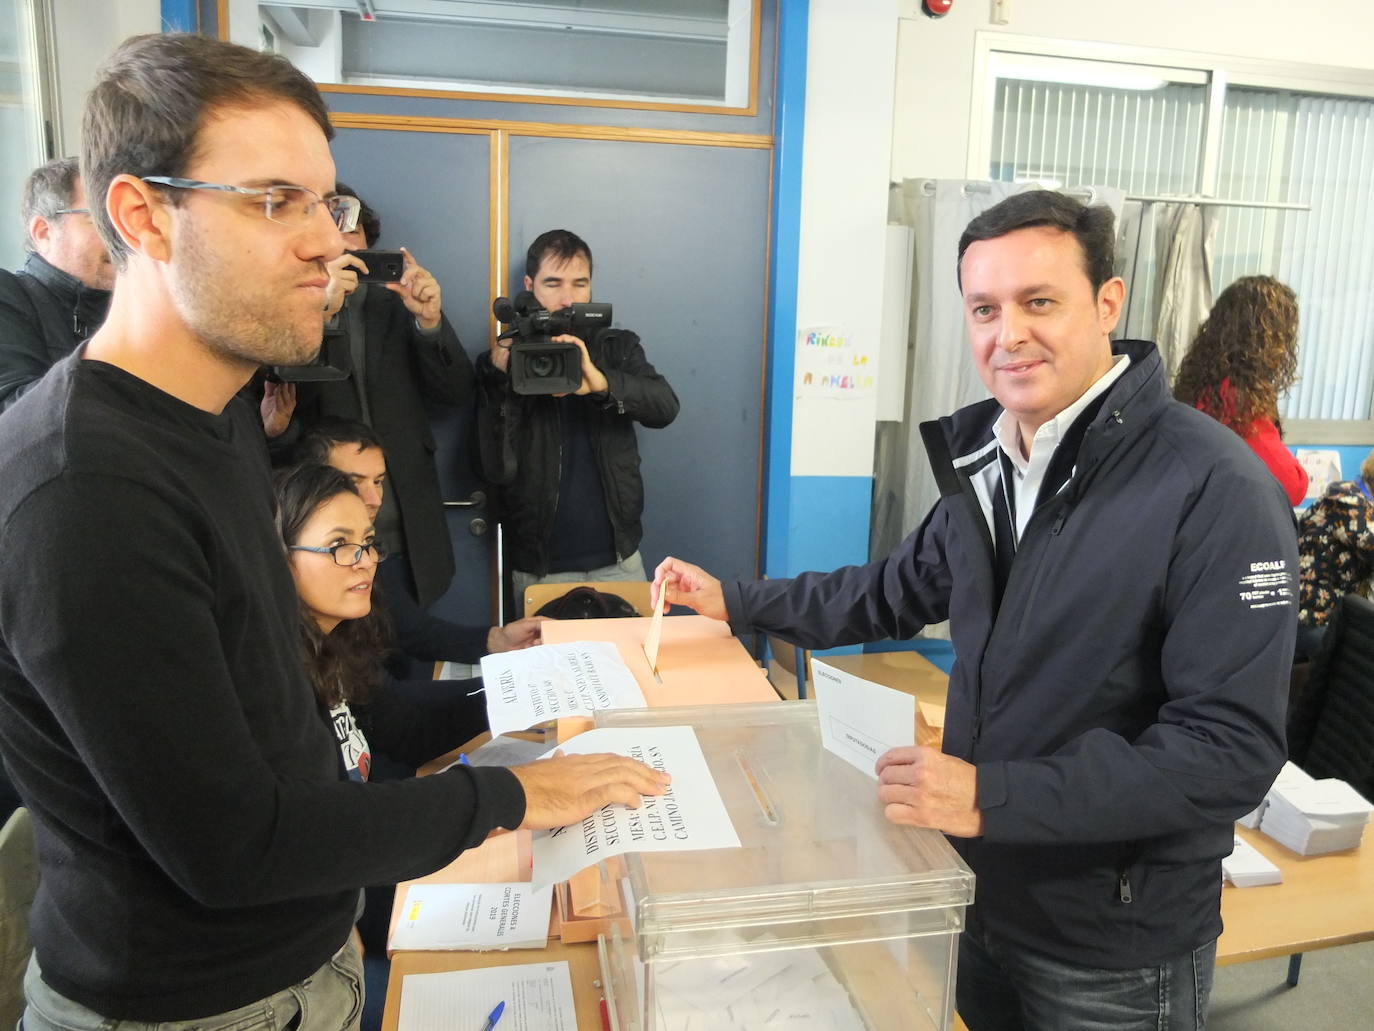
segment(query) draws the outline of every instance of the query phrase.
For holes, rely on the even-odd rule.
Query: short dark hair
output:
[[[540,267],[545,259],[552,257],[563,263],[571,260],[579,254],[586,256],[590,276],[593,262],[591,251],[587,243],[577,234],[565,229],[557,229],[545,232],[538,236],[528,248],[526,260],[526,275],[532,279],[536,278]]]
[[[365,200],[358,195],[354,189],[342,182],[337,182],[335,186],[335,193],[342,195],[351,196],[357,199],[361,205],[358,220],[358,226],[362,229],[367,245],[370,249],[381,236],[381,220],[377,212],[369,206]]]
[[[168,33],[136,36],[124,41],[98,70],[96,83],[87,99],[83,116],[81,169],[95,223],[117,269],[125,266],[130,251],[109,220],[104,201],[112,180],[120,174],[182,177],[195,157],[200,133],[208,115],[216,108],[265,101],[284,101],[296,104],[315,121],[328,140],[334,135],[326,107],[314,83],[284,58],[198,35]],[[180,191],[169,191],[170,203],[181,204]]]
[[[71,207],[73,201],[80,172],[78,157],[65,157],[51,160],[35,169],[24,183],[21,204],[21,215],[25,230],[25,248],[33,251],[32,239],[28,236],[28,227],[33,217],[54,218],[57,212]]]
[[[305,464],[329,465],[329,458],[332,448],[341,444],[356,444],[359,451],[374,448],[384,451],[381,441],[371,427],[359,421],[331,416],[323,418],[308,431],[295,447],[293,456],[296,463]]]
[[[1032,190],[1012,195],[976,217],[968,224],[959,242],[956,275],[962,290],[962,258],[971,243],[998,238],[1020,229],[1045,226],[1073,235],[1083,251],[1085,272],[1095,293],[1114,275],[1114,215],[1106,205],[1089,206],[1059,192],[1047,190]]]

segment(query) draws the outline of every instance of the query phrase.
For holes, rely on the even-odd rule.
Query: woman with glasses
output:
[[[449,751],[487,728],[484,698],[478,681],[437,681],[429,692],[409,683],[402,693],[385,673],[381,662],[390,648],[390,628],[372,601],[377,564],[386,556],[360,496],[347,475],[327,466],[305,465],[282,471],[277,480],[277,524],[301,602],[300,629],[306,668],[319,701],[329,710],[350,777],[367,781],[372,771],[372,749],[411,769]]]

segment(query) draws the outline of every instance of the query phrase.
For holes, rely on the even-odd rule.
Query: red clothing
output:
[[[1197,401],[1195,407],[1235,430],[1266,465],[1285,490],[1291,505],[1298,506],[1306,496],[1309,480],[1305,469],[1283,443],[1275,423],[1267,418],[1256,418],[1245,433],[1235,425],[1235,391],[1226,377],[1216,392],[1204,391]]]
[[[1297,507],[1305,497],[1309,482],[1307,471],[1283,443],[1275,423],[1265,417],[1254,421],[1244,439],[1251,448],[1266,465],[1286,491],[1290,504]]]

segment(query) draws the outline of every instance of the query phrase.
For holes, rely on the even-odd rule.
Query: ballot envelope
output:
[[[974,887],[974,876],[939,832],[894,825],[885,819],[874,780],[822,748],[815,705],[808,701],[597,712],[596,726],[693,726],[742,847],[702,851],[633,853],[605,863],[600,873],[605,895],[617,895],[624,919],[609,920],[598,941],[609,1024],[618,1031],[685,1031],[772,1027],[883,1031],[948,1028],[952,1021],[958,938]]]

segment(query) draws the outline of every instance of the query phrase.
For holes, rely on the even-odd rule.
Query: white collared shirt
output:
[[[994,425],[993,432],[1002,450],[1010,460],[1014,473],[1014,503],[1016,518],[1015,534],[1018,541],[1032,513],[1048,467],[1057,446],[1077,418],[1090,403],[1105,392],[1128,368],[1131,359],[1125,354],[1115,355],[1111,368],[1092,384],[1078,400],[1038,428],[1032,439],[1028,458],[1022,456],[1020,428],[1014,415],[1004,409]],[[991,511],[987,511],[989,528],[992,524]]]

